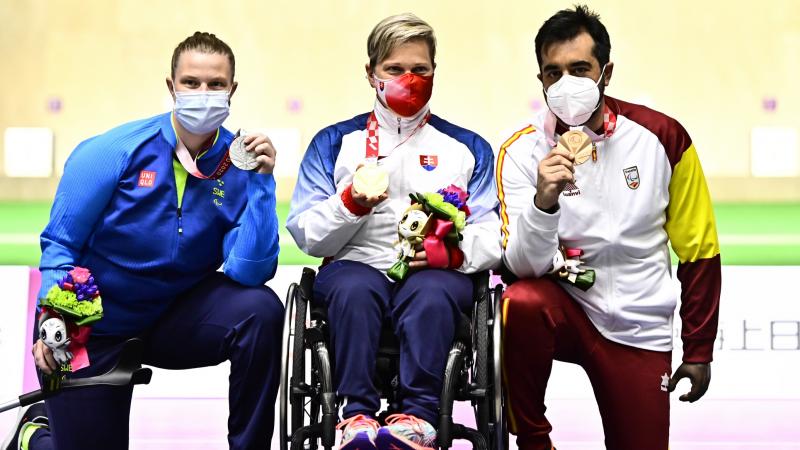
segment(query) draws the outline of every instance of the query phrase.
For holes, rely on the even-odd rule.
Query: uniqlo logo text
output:
[[[142,170],[140,173],[138,184],[139,187],[153,187],[155,183],[156,175],[155,171]]]

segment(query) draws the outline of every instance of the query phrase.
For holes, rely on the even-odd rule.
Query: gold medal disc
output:
[[[579,165],[583,163],[591,157],[593,145],[589,136],[585,132],[574,130],[570,130],[562,135],[557,145],[559,147],[574,155],[574,164]]]
[[[366,164],[355,171],[353,182],[353,186],[356,192],[365,194],[368,197],[377,197],[384,193],[388,189],[389,181],[388,173],[381,167],[375,164]]]

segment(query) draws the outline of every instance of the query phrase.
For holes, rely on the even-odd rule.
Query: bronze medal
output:
[[[557,147],[560,147],[574,156],[574,164],[579,165],[585,162],[592,156],[593,144],[590,137],[585,132],[574,130],[569,130],[560,137]]]

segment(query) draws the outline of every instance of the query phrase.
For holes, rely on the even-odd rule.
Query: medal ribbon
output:
[[[211,175],[206,175],[201,172],[197,166],[196,161],[191,155],[185,145],[176,134],[176,138],[177,144],[175,150],[176,155],[179,161],[186,171],[197,178],[215,180],[221,178],[232,165],[229,150],[226,150],[225,155]]]
[[[596,143],[602,141],[611,137],[615,131],[617,122],[617,117],[613,110],[606,105],[604,105],[603,117],[604,121],[603,125],[604,133],[598,136],[591,130],[586,133],[591,139],[593,143]],[[547,140],[551,147],[555,147],[557,144],[555,140],[555,131],[557,122],[556,117],[551,111],[545,119],[544,129]]]
[[[368,120],[366,129],[367,133],[366,142],[366,160],[369,162],[377,162],[379,154],[379,134],[378,136],[379,125],[375,114],[373,110]],[[429,111],[422,120],[412,132],[412,133],[401,142],[394,147],[395,149],[404,144],[413,137],[418,130],[425,126],[431,117],[431,113]]]

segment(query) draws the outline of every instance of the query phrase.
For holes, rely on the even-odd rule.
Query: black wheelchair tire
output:
[[[292,433],[290,431],[289,412],[291,408],[290,401],[291,384],[290,381],[290,360],[294,344],[292,329],[292,316],[295,303],[295,295],[297,287],[297,283],[292,283],[288,290],[286,300],[286,309],[283,327],[281,345],[281,365],[279,394],[279,440],[280,450],[288,450],[289,439]]]
[[[494,425],[493,435],[489,443],[489,448],[493,450],[508,450],[508,433],[505,401],[503,387],[502,364],[502,320],[503,290],[501,286],[496,286],[493,290],[493,317],[491,331],[491,345],[493,355],[492,372],[492,386],[491,399],[491,420]]]
[[[291,386],[296,386],[305,381],[305,365],[306,361],[305,344],[304,340],[308,306],[308,300],[303,297],[300,287],[296,286],[294,298],[294,333]],[[291,395],[291,428],[292,434],[298,429],[305,425],[305,400],[303,395],[297,394]],[[312,412],[312,424],[314,418]]]
[[[492,297],[488,288],[477,302],[473,316],[473,348],[475,353],[472,382],[479,390],[483,390],[484,396],[475,401],[475,419],[478,430],[484,437],[487,443],[491,442],[492,434],[490,429],[491,411],[493,399],[492,388],[490,381],[490,374],[492,366],[490,340],[490,328],[492,313]]]

